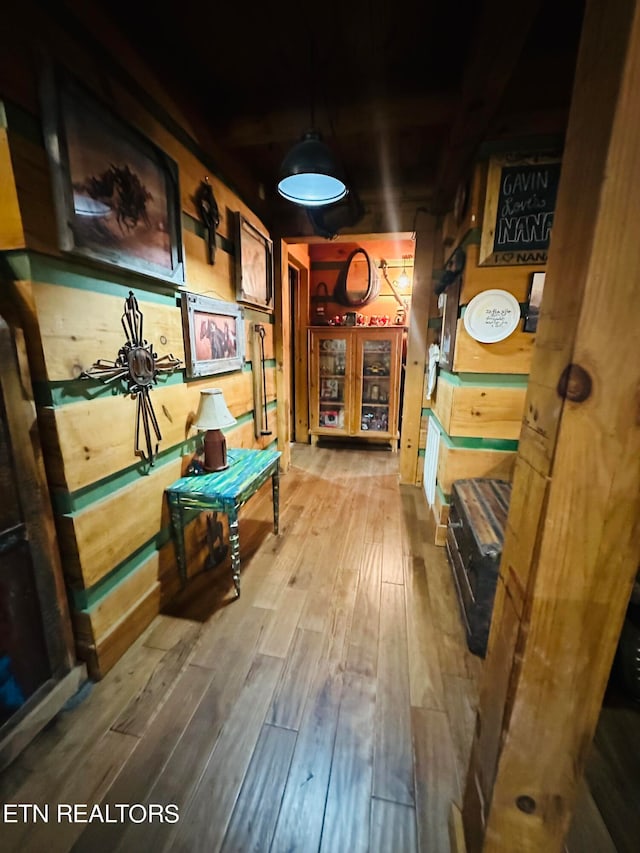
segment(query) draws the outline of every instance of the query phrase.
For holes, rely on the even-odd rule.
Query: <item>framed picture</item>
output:
[[[545,279],[545,273],[539,272],[532,274],[527,311],[523,328],[523,332],[536,332]]]
[[[244,324],[242,309],[236,304],[210,298],[187,292],[181,292],[181,303],[186,362],[186,373],[189,378],[241,370],[244,364],[245,341]]]
[[[177,164],[148,139],[120,119],[63,70],[50,68],[43,79],[42,93],[45,139],[52,175],[60,249],[89,259],[180,284],[184,279],[179,183]]]
[[[271,240],[237,212],[236,233],[236,254],[235,258],[236,282],[236,295],[238,300],[255,307],[273,311],[273,253]]]

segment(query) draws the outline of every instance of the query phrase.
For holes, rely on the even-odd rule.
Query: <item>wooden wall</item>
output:
[[[120,320],[130,288],[135,293],[144,316],[145,335],[160,356],[169,352],[185,360],[178,289],[161,281],[86,262],[58,250],[49,164],[43,141],[38,89],[39,63],[23,33],[23,58],[0,78],[0,258],[3,286],[19,307],[26,329],[48,480],[52,494],[65,577],[69,591],[78,652],[94,677],[101,677],[180,587],[163,489],[183,473],[194,452],[196,438],[189,428],[202,388],[220,386],[238,425],[226,431],[229,447],[266,446],[277,441],[277,434],[255,441],[251,362],[241,371],[189,381],[182,370],[160,381],[151,394],[162,434],[159,457],[151,468],[134,456],[135,402],[118,388],[78,379],[98,358],[114,359],[125,340]],[[170,104],[139,100],[126,85],[126,76],[93,59],[89,48],[37,17],[36,28],[51,35],[46,48],[98,94],[116,114],[142,131],[178,163],[186,276],[184,289],[231,302],[235,301],[232,213],[239,211],[264,232],[264,225],[210,168],[210,160],[168,115]],[[204,175],[209,175],[221,215],[215,267],[207,264],[204,236],[192,197]],[[275,374],[272,315],[247,308],[244,321],[248,339],[255,321],[266,324],[267,398],[276,423]],[[206,550],[206,526],[202,517],[187,528],[189,574],[201,571]]]
[[[471,196],[465,222],[455,229],[448,218],[445,222],[442,239],[446,244],[445,260],[460,246],[467,256],[461,286],[452,370],[440,369],[435,394],[423,413],[441,433],[437,467],[436,499],[431,509],[436,521],[436,544],[444,544],[452,484],[454,480],[470,477],[489,477],[512,479],[524,410],[524,405],[535,335],[523,332],[523,323],[505,340],[492,344],[481,344],[467,333],[463,319],[465,309],[474,296],[489,289],[502,289],[514,295],[524,313],[532,274],[544,270],[544,266],[478,266],[478,258],[486,182],[486,164],[478,164],[472,182]],[[432,318],[432,325],[440,321]]]
[[[352,309],[333,301],[324,304],[327,319],[353,309],[367,317],[386,315],[393,322],[398,304],[379,267],[380,261],[384,258],[394,268],[388,270],[389,277],[393,282],[400,275],[403,256],[412,256],[407,262],[407,274],[412,282],[415,250],[415,242],[409,239],[369,239],[356,242],[339,242],[315,243],[309,245],[309,255],[311,263],[310,304],[309,322],[312,323],[313,311],[313,298],[316,293],[320,282],[324,282],[330,295],[332,294],[340,272],[346,260],[354,249],[361,248],[367,252],[376,268],[380,281],[380,292],[377,298],[367,305],[360,308]],[[401,296],[411,302],[412,286],[402,292]]]

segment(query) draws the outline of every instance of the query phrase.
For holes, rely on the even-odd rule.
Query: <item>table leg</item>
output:
[[[239,534],[239,528],[237,510],[229,514],[229,539],[231,547],[231,561],[232,575],[236,593],[236,597],[240,597],[240,557]]]
[[[184,534],[184,520],[182,504],[170,502],[170,517],[176,552],[176,559],[180,578],[183,586],[186,584],[187,578],[186,556]]]
[[[272,492],[273,500],[274,522],[274,533],[277,535],[279,531],[279,468],[277,466],[272,478]]]

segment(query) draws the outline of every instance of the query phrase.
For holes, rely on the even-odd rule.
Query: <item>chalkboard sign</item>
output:
[[[490,159],[479,262],[483,265],[525,265],[545,264],[553,222],[561,165],[557,156],[536,155],[525,157],[521,155],[505,155]]]

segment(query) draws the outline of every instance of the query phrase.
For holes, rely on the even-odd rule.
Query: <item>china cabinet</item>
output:
[[[398,419],[403,326],[378,327],[358,327],[312,328],[309,332],[310,360],[310,432],[314,445],[319,436],[353,437],[390,443],[393,450],[397,450],[399,436]]]

